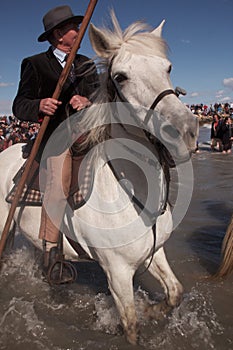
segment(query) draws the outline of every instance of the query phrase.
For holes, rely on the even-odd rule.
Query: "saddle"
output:
[[[91,163],[85,162],[85,167],[81,166],[82,161],[85,155],[81,155],[73,157],[72,164],[72,176],[69,196],[68,201],[72,209],[75,210],[79,208],[86,203],[90,195],[92,189],[93,183],[93,176],[92,172]],[[27,180],[18,202],[18,206],[41,206],[43,197],[43,186],[44,185],[40,186],[39,181],[40,176],[40,180],[46,177],[46,169],[41,166],[36,160],[34,160],[31,167]],[[14,185],[5,199],[8,203],[12,203],[14,199],[17,188],[19,182],[27,162],[27,159],[19,170],[15,175],[13,179]]]

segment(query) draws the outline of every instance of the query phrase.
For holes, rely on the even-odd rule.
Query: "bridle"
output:
[[[137,115],[136,111],[132,105],[129,102],[123,93],[119,84],[116,79],[112,76],[111,71],[112,65],[114,58],[113,56],[108,69],[108,80],[111,84],[114,90],[115,94],[111,102],[119,100],[121,102],[126,103],[125,105],[128,110],[135,120],[135,116]],[[146,113],[145,117],[143,122],[135,121],[139,124],[140,123],[142,127],[146,129],[145,127],[148,123],[153,114],[154,111],[159,102],[166,96],[173,94],[174,95],[179,96],[179,92],[175,89],[176,90],[170,89],[166,89],[159,94],[155,99]],[[153,213],[147,212],[146,209],[140,201],[135,197],[130,194],[133,201],[140,209],[145,211],[151,222],[155,222],[155,218]],[[169,188],[169,184],[170,180],[168,175],[166,175],[167,188],[166,199],[164,204],[161,210],[160,215],[162,215],[166,210],[168,200]],[[155,252],[156,236],[156,227],[154,223],[152,227],[153,231],[154,241],[153,248],[153,252],[149,263],[145,270],[147,270],[153,260],[153,256]],[[111,161],[108,162],[114,174],[114,169],[112,165]],[[127,188],[126,191],[127,193]]]
[[[135,116],[138,114],[134,108],[127,99],[123,93],[119,84],[117,80],[112,76],[111,71],[113,61],[114,57],[113,57],[110,63],[108,70],[108,80],[111,84],[113,88],[115,95],[116,96],[112,97],[112,102],[119,100],[121,102],[126,103],[125,105],[128,110],[129,110],[130,114],[134,119],[134,121],[138,124],[140,124],[140,127],[143,127],[145,133],[146,128],[145,127],[148,123],[156,107],[161,100],[166,96],[173,94],[177,96],[178,97],[179,95],[176,90],[171,89],[167,89],[163,91],[156,97],[148,111],[147,111],[143,122],[139,121],[140,120],[135,120]],[[168,199],[168,187],[167,190],[167,199],[164,206],[161,212],[165,212],[166,208],[166,204]],[[138,201],[134,199],[134,200],[139,207],[143,207],[142,206]],[[166,178],[167,185],[169,188],[169,180],[170,179]],[[161,147],[161,143],[159,142],[158,141],[157,147]],[[162,159],[160,159],[160,163],[162,166]],[[118,119],[118,115],[115,115],[115,118]],[[149,212],[149,215],[152,219],[152,216]],[[114,173],[113,166],[112,168],[112,169]],[[120,120],[119,123],[121,124]]]
[[[147,125],[156,107],[161,100],[166,96],[173,94],[177,96],[178,97],[180,92],[175,89],[176,90],[171,89],[167,89],[163,91],[155,98],[155,99],[148,110],[144,119],[143,124],[145,126]],[[134,107],[129,107],[130,103],[122,92],[121,88],[119,84],[115,78],[113,77],[111,73],[111,69],[114,57],[113,58],[110,63],[108,71],[108,78],[114,88],[116,95],[121,102],[123,102],[127,103],[128,108],[132,109]]]

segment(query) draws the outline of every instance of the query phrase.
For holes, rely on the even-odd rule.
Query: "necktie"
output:
[[[75,93],[78,94],[78,90],[76,78],[74,63],[72,63],[70,71],[68,77],[72,84],[73,84]],[[66,61],[67,61],[68,55],[66,55],[65,60]]]

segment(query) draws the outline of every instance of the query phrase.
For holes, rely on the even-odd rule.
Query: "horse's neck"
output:
[[[124,125],[120,124],[116,123],[117,124],[111,124],[111,136],[113,139],[118,138],[126,138],[137,141],[141,141],[139,142],[142,143],[146,140],[144,131],[140,128],[139,128],[134,125],[128,125],[130,124]]]

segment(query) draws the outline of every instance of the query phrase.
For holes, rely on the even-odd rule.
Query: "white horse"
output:
[[[92,191],[86,203],[65,221],[64,226],[69,228],[71,237],[80,243],[89,256],[101,265],[107,276],[108,284],[118,310],[126,337],[130,343],[135,344],[138,338],[136,316],[133,291],[133,276],[140,266],[145,266],[148,270],[161,284],[165,293],[165,301],[146,310],[150,316],[177,306],[182,298],[183,287],[172,271],[167,261],[163,247],[172,230],[172,217],[166,194],[166,181],[162,163],[158,160],[161,156],[159,147],[154,145],[164,143],[169,150],[177,164],[187,161],[191,152],[195,150],[197,134],[197,121],[191,112],[180,100],[174,92],[170,79],[171,64],[167,57],[167,46],[161,36],[164,21],[155,29],[151,31],[143,23],[135,23],[122,33],[114,14],[112,17],[114,26],[112,30],[105,28],[99,29],[91,24],[89,34],[92,45],[98,56],[102,59],[108,78],[103,82],[105,86],[105,102],[120,101],[115,104],[120,119],[113,129],[113,134],[121,135],[112,146],[111,139],[106,140],[109,121],[106,111],[107,105],[94,104],[89,110],[84,112],[79,127],[84,130],[92,129],[85,141],[87,143],[100,144],[100,149],[92,155],[91,159],[95,158],[93,165],[95,175]],[[21,145],[17,144],[0,153],[1,170],[0,175],[0,213],[2,230],[9,211],[9,204],[4,200],[13,185],[12,178],[24,162],[21,155]],[[41,242],[38,238],[41,208],[26,206],[16,208],[14,219],[20,230],[35,246],[41,249]],[[130,182],[123,176],[121,184],[117,181],[112,168],[106,161],[106,155],[109,151],[110,158],[127,158],[139,168],[138,172],[133,168],[128,169]],[[78,258],[77,253],[65,238],[64,243],[64,254],[71,259]],[[143,202],[145,191],[143,176],[148,180],[146,200]],[[154,135],[158,142],[149,143],[147,134]],[[126,126],[122,127],[123,114],[127,116]],[[146,202],[144,209],[139,205]],[[103,152],[101,146],[108,151]]]

